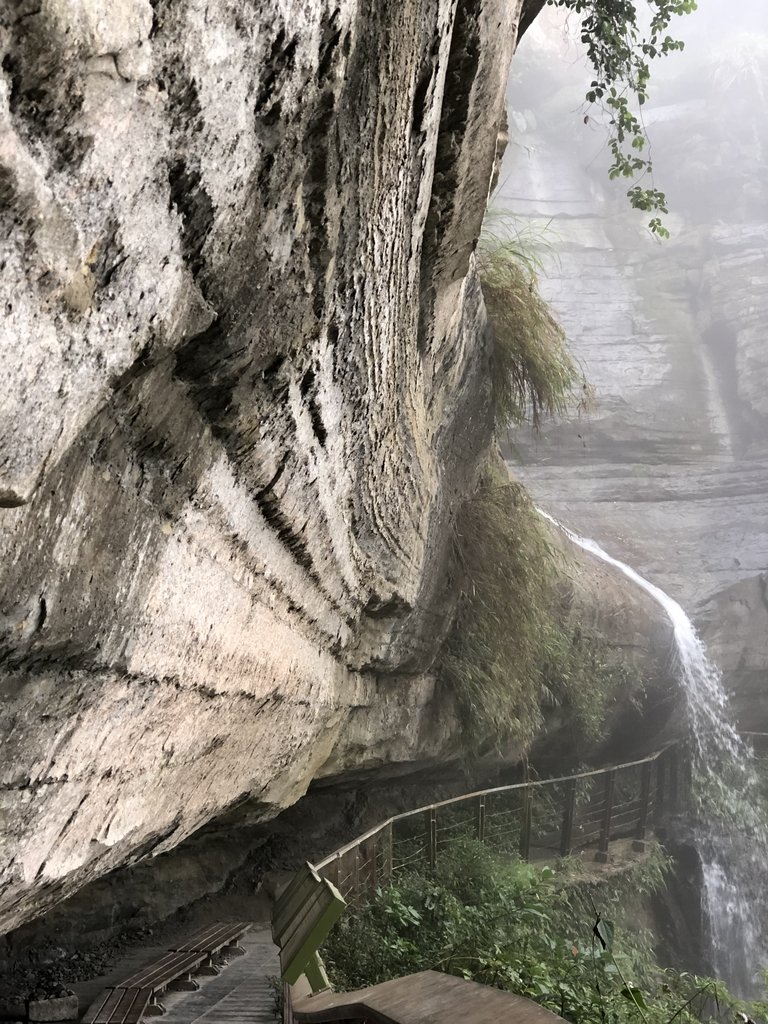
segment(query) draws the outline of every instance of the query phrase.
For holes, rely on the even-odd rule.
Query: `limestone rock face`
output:
[[[483,308],[470,256],[484,210],[520,3],[499,0],[393,0],[377,4],[348,0],[263,4],[211,0],[1,0],[0,5],[0,214],[3,236],[0,427],[0,700],[0,931],[5,931],[115,866],[169,849],[223,809],[249,797],[265,819],[303,793],[313,776],[347,764],[444,758],[456,726],[449,705],[436,704],[429,670],[450,615],[445,556],[452,510],[472,484],[478,456],[488,442]]]
[[[700,615],[708,648],[724,672],[731,690],[731,706],[740,729],[745,732],[768,733],[768,574],[762,573],[719,591],[701,608]]]

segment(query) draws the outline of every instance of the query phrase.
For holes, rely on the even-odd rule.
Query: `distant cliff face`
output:
[[[539,439],[514,438],[525,464],[522,475],[540,501],[584,535],[593,536],[681,601],[713,638],[713,652],[728,669],[738,666],[737,648],[751,661],[762,613],[759,601],[750,600],[755,620],[730,618],[738,634],[726,640],[712,619],[714,608],[741,587],[753,594],[768,563],[765,511],[768,492],[768,196],[764,179],[766,127],[749,113],[759,107],[768,45],[740,51],[733,22],[719,28],[717,52],[711,48],[713,12],[700,11],[679,27],[689,42],[684,56],[669,58],[651,90],[659,105],[646,114],[658,183],[670,200],[672,240],[659,244],[646,235],[643,216],[629,210],[623,187],[607,180],[602,128],[584,123],[577,107],[585,85],[573,52],[558,60],[563,35],[533,33],[523,41],[510,81],[511,141],[501,175],[500,205],[516,213],[551,250],[541,281],[598,396],[593,413],[545,430]]]
[[[238,2],[7,0],[0,4],[0,214],[3,232],[3,387],[0,399],[0,636],[2,717],[0,721],[0,932],[116,866],[170,848],[223,809],[249,796],[264,818],[297,798],[315,774],[359,765],[453,756],[451,707],[435,705],[428,673],[452,608],[444,569],[453,509],[473,484],[477,460],[488,441],[483,309],[470,257],[484,211],[520,3],[490,0],[363,3],[355,0],[259,5]]]

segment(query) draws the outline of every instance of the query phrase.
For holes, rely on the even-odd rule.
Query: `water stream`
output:
[[[607,553],[594,541],[577,535],[539,508],[538,512],[562,531],[573,543],[620,571],[662,605],[673,625],[679,676],[686,700],[693,771],[694,809],[696,842],[702,863],[705,909],[711,935],[711,953],[714,971],[736,994],[748,999],[760,996],[764,985],[755,975],[768,961],[768,830],[751,751],[741,739],[729,715],[728,702],[720,671],[709,661],[703,644],[684,609],[671,597],[627,565]]]

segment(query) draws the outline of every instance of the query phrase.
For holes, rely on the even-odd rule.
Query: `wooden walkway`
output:
[[[333,1024],[344,1021],[366,1021],[378,1024],[499,1024],[513,1021],[517,1024],[563,1024],[563,1019],[528,999],[501,990],[433,971],[427,971],[390,981],[352,993],[322,993],[299,1000],[293,1006],[294,1019],[305,1024]]]
[[[232,959],[217,977],[199,978],[201,988],[195,992],[169,992],[162,997],[167,1011],[162,1017],[152,1018],[167,1024],[275,1024],[273,989],[269,979],[278,975],[280,970],[276,948],[273,944],[269,930],[258,924],[240,940],[246,954]],[[106,984],[113,983],[161,955],[166,947],[146,947],[134,950],[117,964],[109,976],[74,985],[83,1008],[96,997]]]
[[[231,961],[217,977],[201,980],[200,990],[192,993],[180,993],[171,1006],[166,996],[167,1012],[160,1018],[154,1018],[164,1024],[261,1024],[275,1024],[273,989],[268,979],[278,976],[280,969],[276,949],[267,930],[258,930],[258,925],[240,940],[246,954]]]

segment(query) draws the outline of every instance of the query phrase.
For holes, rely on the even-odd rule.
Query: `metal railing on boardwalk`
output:
[[[443,851],[463,837],[472,836],[495,849],[532,860],[592,851],[597,861],[608,861],[610,841],[620,838],[633,839],[636,848],[641,850],[651,827],[659,829],[667,815],[680,810],[689,779],[678,745],[671,745],[641,760],[547,780],[525,782],[473,792],[391,817],[335,851],[315,865],[318,872],[335,884],[349,902],[382,885],[390,884],[400,872],[417,867],[432,873]]]

